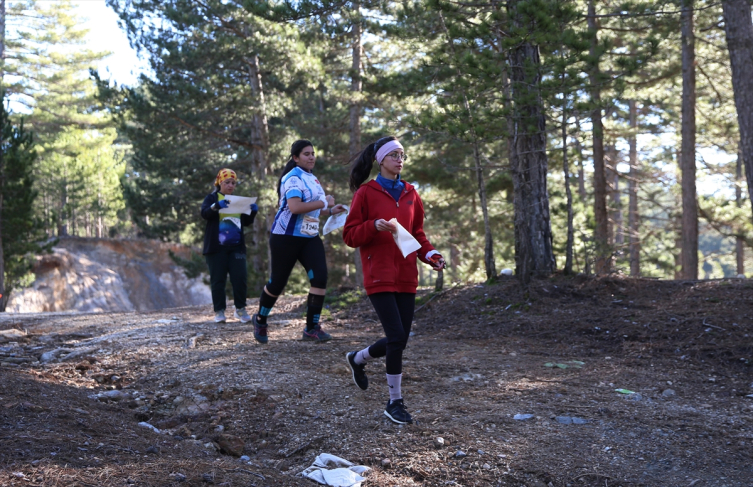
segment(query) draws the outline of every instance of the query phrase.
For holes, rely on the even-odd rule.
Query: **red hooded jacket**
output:
[[[364,285],[367,295],[384,292],[416,293],[418,282],[417,258],[426,263],[426,254],[435,249],[428,240],[423,230],[424,212],[422,201],[412,185],[405,181],[405,188],[397,201],[373,179],[358,189],[353,198],[343,231],[344,242],[350,247],[359,249],[363,267]],[[391,233],[386,231],[376,231],[375,222],[379,218],[388,221],[393,217],[421,244],[421,249],[410,254],[405,259],[397,246]]]

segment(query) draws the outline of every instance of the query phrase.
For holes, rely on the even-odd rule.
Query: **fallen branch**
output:
[[[255,472],[244,469],[236,468],[238,469],[228,470],[226,471],[231,472],[241,472],[250,474],[258,477],[262,479],[262,480],[266,480],[266,479],[262,474],[256,473]]]
[[[441,296],[454,289],[458,286],[457,282],[454,286],[449,289],[433,295],[423,304],[417,308],[414,312],[414,314],[421,310],[423,308],[427,305],[433,300],[438,297]]]
[[[704,318],[702,324],[705,326],[717,329],[724,331],[726,331],[726,329],[721,327],[705,323],[707,318]]]

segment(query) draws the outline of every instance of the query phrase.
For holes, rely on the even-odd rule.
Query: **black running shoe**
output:
[[[402,398],[394,401],[388,401],[384,414],[393,422],[399,424],[411,424],[413,421],[411,416],[406,409]]]
[[[365,373],[365,364],[357,364],[355,361],[355,357],[357,352],[347,352],[346,355],[346,360],[352,373],[352,375],[354,382],[359,388],[363,390],[367,390],[368,386],[368,379]]]
[[[257,314],[253,314],[252,320],[254,327],[254,337],[256,341],[262,344],[268,343],[267,326],[266,324],[259,324],[257,318]]]

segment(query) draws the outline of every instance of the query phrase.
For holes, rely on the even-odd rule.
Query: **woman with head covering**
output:
[[[300,262],[305,269],[311,285],[307,300],[306,326],[302,335],[303,341],[324,342],[333,338],[322,330],[319,321],[326,291],[327,279],[327,267],[323,243],[319,235],[319,218],[323,215],[334,215],[346,211],[343,205],[335,205],[334,197],[325,194],[321,185],[312,172],[316,159],[313,144],[307,140],[298,140],[292,144],[290,156],[278,183],[279,209],[273,222],[269,244],[271,253],[271,276],[261,293],[258,312],[253,315],[254,337],[260,344],[268,343],[267,318],[278,298],[282,293],[296,262]]]
[[[445,261],[429,242],[423,230],[424,212],[422,201],[412,185],[402,180],[400,174],[407,159],[404,149],[396,137],[383,137],[369,145],[351,160],[350,187],[355,193],[343,232],[343,238],[348,247],[359,248],[363,269],[364,288],[383,326],[385,337],[363,350],[347,352],[346,359],[356,385],[363,390],[367,389],[368,381],[365,371],[365,364],[375,358],[386,357],[386,377],[389,390],[389,398],[384,413],[391,421],[400,424],[412,423],[412,418],[405,407],[401,390],[402,370],[402,356],[409,337],[415,306],[415,297],[418,284],[417,259],[438,271],[445,267]],[[393,219],[416,240],[420,248],[404,257],[393,236],[399,229]],[[375,179],[363,184],[372,171],[374,161],[379,164],[379,173]]]
[[[246,250],[243,228],[252,225],[258,210],[256,203],[250,205],[251,213],[220,213],[220,210],[229,207],[227,197],[232,195],[238,183],[236,174],[233,170],[225,168],[220,171],[215,180],[215,190],[204,198],[201,208],[201,215],[206,221],[203,251],[210,273],[210,284],[216,323],[225,323],[226,296],[225,290],[228,274],[232,285],[235,308],[234,316],[244,323],[252,320],[246,310],[247,277]]]

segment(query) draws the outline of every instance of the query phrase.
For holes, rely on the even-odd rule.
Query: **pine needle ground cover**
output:
[[[398,428],[381,414],[386,398],[383,363],[369,363],[370,388],[364,392],[354,386],[344,359],[345,351],[360,349],[381,336],[381,327],[365,297],[333,311],[322,325],[335,337],[326,345],[301,342],[303,297],[284,297],[270,320],[270,342],[266,347],[255,344],[251,328],[235,320],[216,326],[209,307],[181,308],[147,313],[2,315],[0,330],[16,329],[0,345],[0,484],[11,486],[168,486],[172,485],[315,486],[314,482],[295,476],[324,451],[373,468],[364,487],[420,486],[747,486],[753,476],[750,448],[753,441],[752,316],[753,285],[742,280],[702,281],[662,281],[616,278],[556,278],[533,282],[527,294],[511,279],[485,285],[458,286],[436,297],[417,312],[413,336],[405,353],[404,400],[418,424]]]

